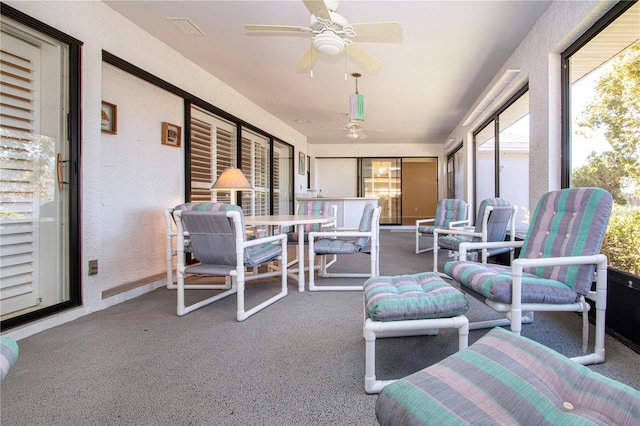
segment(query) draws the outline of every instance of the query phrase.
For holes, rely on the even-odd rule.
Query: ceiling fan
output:
[[[305,33],[312,36],[312,44],[299,61],[297,65],[301,69],[311,68],[318,55],[313,52],[330,55],[336,55],[343,52],[369,72],[376,72],[380,67],[380,62],[351,39],[356,37],[373,36],[397,37],[402,35],[402,29],[398,22],[386,22],[349,24],[346,18],[336,13],[338,6],[338,0],[302,0],[311,14],[309,27],[295,26],[247,24],[244,29],[255,31],[271,31]]]

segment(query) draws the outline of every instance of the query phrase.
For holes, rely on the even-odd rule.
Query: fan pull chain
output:
[[[311,44],[310,59],[311,63],[310,64],[310,78],[313,78],[313,69],[314,63],[313,56],[314,52],[313,47],[313,43]]]
[[[346,82],[348,80],[347,71],[347,57],[346,48],[345,46],[344,53],[344,65],[345,71],[344,78]]]

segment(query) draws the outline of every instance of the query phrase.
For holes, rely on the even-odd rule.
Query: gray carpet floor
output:
[[[297,292],[297,282],[290,280],[288,297],[241,323],[235,321],[235,297],[227,298],[182,317],[175,315],[175,292],[164,288],[21,340],[19,360],[1,386],[1,420],[3,425],[376,425],[374,406],[377,396],[364,393],[364,340],[362,336],[363,308],[361,292]],[[399,378],[439,361],[457,349],[457,333],[453,330],[443,330],[436,336],[379,339],[377,343],[377,378],[382,379]],[[537,314],[535,323],[523,326],[523,334],[570,356],[580,355],[580,316],[571,313]],[[381,234],[381,275],[419,272],[432,269],[431,253],[414,255],[414,233],[383,230]],[[640,390],[640,355],[607,335],[607,362],[590,368]],[[277,292],[278,281],[256,281],[249,284],[247,307],[259,297]],[[369,260],[365,254],[340,258],[336,267],[366,269]],[[471,298],[470,320],[497,318],[495,313]],[[318,279],[316,284],[361,283],[365,279]],[[470,344],[485,334],[487,330],[477,330],[470,333]],[[189,291],[188,298],[204,297],[208,290]]]

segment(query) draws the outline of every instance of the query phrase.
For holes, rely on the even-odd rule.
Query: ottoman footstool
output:
[[[370,394],[377,393],[395,380],[377,380],[375,372],[375,344],[376,338],[437,334],[439,328],[457,328],[459,337],[459,351],[468,346],[469,323],[465,315],[469,307],[469,302],[466,296],[443,280],[437,272],[426,272],[412,275],[370,277],[364,284],[363,289],[365,312],[365,319],[363,333],[366,342],[365,365],[365,391]]]

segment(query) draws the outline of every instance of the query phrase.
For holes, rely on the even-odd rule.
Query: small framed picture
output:
[[[101,110],[101,132],[109,134],[117,134],[117,106],[114,104],[108,102],[102,101]]]
[[[176,147],[180,147],[181,143],[181,127],[167,122],[162,122],[162,144]]]
[[[303,174],[304,176],[306,168],[305,167],[306,156],[303,152],[299,152],[299,171],[298,169],[299,174]]]

